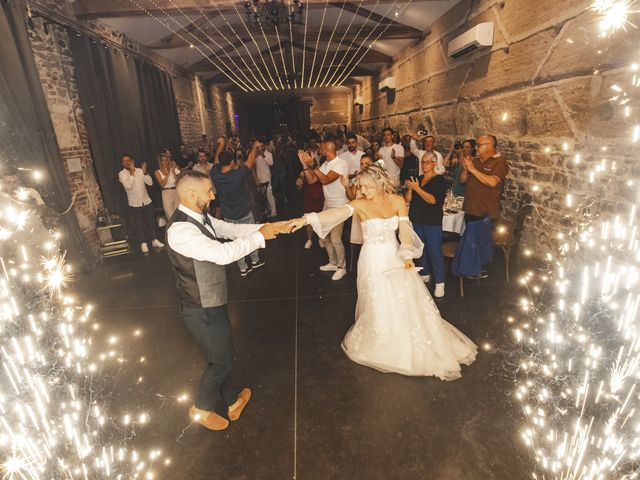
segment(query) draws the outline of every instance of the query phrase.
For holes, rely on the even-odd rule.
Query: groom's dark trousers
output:
[[[224,416],[228,407],[236,402],[238,393],[232,384],[231,373],[233,362],[233,353],[231,343],[231,328],[227,310],[227,283],[224,265],[233,263],[257,249],[264,247],[264,238],[259,232],[260,225],[235,225],[189,210],[181,204],[170,219],[167,229],[167,244],[169,257],[173,265],[180,302],[180,314],[188,330],[203,349],[207,364],[201,377],[195,402],[196,408],[207,411],[215,411]],[[234,239],[225,243],[224,238]]]
[[[236,401],[238,392],[233,385],[231,377],[233,358],[230,322],[226,305],[216,307],[185,309],[180,313],[188,330],[203,349],[206,357],[207,365],[203,372],[201,377],[195,402],[197,408],[208,411],[215,411],[220,405],[219,401],[221,397],[224,407],[219,413],[226,412],[227,407],[231,405]]]

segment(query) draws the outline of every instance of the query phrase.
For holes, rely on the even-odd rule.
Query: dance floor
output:
[[[481,351],[475,364],[464,368],[462,378],[452,382],[380,373],[349,361],[338,346],[352,322],[356,300],[355,274],[335,283],[316,269],[327,257],[316,245],[312,251],[304,251],[302,235],[274,240],[263,253],[268,265],[242,279],[235,265],[228,267],[231,315],[236,356],[234,379],[238,387],[250,386],[254,397],[240,419],[223,432],[212,432],[189,422],[187,412],[191,402],[179,402],[179,395],[194,392],[203,364],[202,353],[179,320],[172,271],[165,251],[111,259],[90,275],[78,277],[77,287],[87,302],[93,303],[104,334],[115,333],[127,360],[116,368],[109,368],[115,379],[104,386],[117,416],[148,411],[151,423],[135,429],[135,445],[142,448],[160,448],[172,459],[172,466],[157,468],[160,479],[282,479],[314,480],[337,479],[400,479],[513,480],[530,478],[531,463],[520,439],[520,407],[512,398],[514,373],[505,353],[512,345],[505,317],[517,306],[518,290],[515,283],[505,284],[501,255],[492,266],[489,278],[479,284],[467,283],[463,300],[458,295],[456,279],[448,278],[446,298],[438,303],[443,316],[478,344],[491,343],[492,351]]]

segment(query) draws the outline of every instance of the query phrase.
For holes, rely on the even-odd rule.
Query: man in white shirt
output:
[[[180,203],[167,228],[168,254],[174,269],[180,304],[180,314],[188,330],[204,349],[207,365],[201,377],[195,401],[189,412],[192,421],[197,422],[211,430],[225,430],[230,422],[238,419],[251,398],[251,390],[247,388],[237,391],[232,382],[233,353],[231,346],[231,328],[227,308],[227,286],[225,266],[236,261],[265,246],[265,240],[273,239],[277,234],[286,232],[286,222],[260,225],[252,224],[234,224],[222,221],[208,214],[209,205],[215,197],[211,180],[208,176],[196,171],[185,171],[179,176],[176,187]],[[215,411],[222,403],[228,414],[229,421]]]
[[[350,183],[352,183],[354,177],[356,176],[360,169],[360,160],[364,153],[364,152],[358,149],[358,141],[356,136],[352,133],[347,136],[347,151],[339,155],[340,158],[344,159],[347,163]]]
[[[266,194],[270,215],[273,218],[277,217],[276,203],[272,192],[271,171],[271,167],[273,166],[274,162],[272,153],[262,144],[255,161],[256,175],[259,188],[266,183]]]
[[[342,137],[335,137],[334,141],[336,146],[336,155],[338,155],[338,156],[347,151],[347,148],[345,144],[344,146],[344,142]]]
[[[384,146],[381,146],[378,152],[378,159],[382,159],[390,179],[396,186],[399,185],[401,168],[404,162],[404,149],[401,144],[395,144],[393,140],[393,130],[387,126],[383,131]]]
[[[130,215],[135,240],[140,243],[140,248],[143,253],[149,253],[148,243],[157,248],[161,248],[165,245],[157,239],[156,224],[153,205],[147,191],[146,186],[151,186],[153,183],[151,176],[147,173],[147,165],[143,161],[140,168],[136,168],[133,157],[128,154],[124,154],[121,158],[123,169],[119,173],[119,180],[125,189],[127,195]]]
[[[209,175],[213,164],[209,162],[205,150],[199,148],[198,153],[197,160],[196,164],[192,168],[193,170]]]
[[[435,137],[431,135],[424,137],[424,146],[425,150],[421,150],[418,146],[416,140],[417,136],[415,134],[410,141],[410,149],[412,154],[418,158],[419,171],[419,175],[422,175],[422,169],[421,165],[423,156],[428,152],[434,154],[436,161],[435,173],[442,176],[446,170],[443,163],[443,156],[434,148],[435,142]]]
[[[315,168],[312,157],[307,152],[299,151],[298,155],[303,165],[303,171],[307,179],[311,179],[310,183],[314,183],[316,178],[323,186],[323,191],[325,200],[324,209],[343,206],[349,202],[345,189],[340,178],[348,176],[349,169],[346,161],[336,155],[336,144],[332,139],[322,143],[321,150],[326,160],[320,168]],[[333,271],[332,280],[340,280],[347,274],[345,249],[342,240],[344,222],[333,227],[324,243],[329,257],[329,263],[320,267],[320,271]]]

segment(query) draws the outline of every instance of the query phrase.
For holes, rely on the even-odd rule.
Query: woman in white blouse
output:
[[[176,177],[180,172],[175,163],[170,160],[170,156],[162,152],[158,157],[159,168],[155,172],[156,179],[162,190],[162,200],[163,208],[168,221],[180,203],[176,192]]]

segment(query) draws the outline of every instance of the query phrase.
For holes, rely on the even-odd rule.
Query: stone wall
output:
[[[324,91],[313,91],[308,96],[312,103],[310,111],[311,125],[319,131],[326,130],[336,130],[339,124],[344,124],[348,125],[351,123],[353,106],[352,97],[351,93],[347,89],[337,88],[335,89],[324,89]]]
[[[585,0],[508,0],[504,1],[463,0],[436,22],[424,40],[401,51],[390,66],[373,78],[355,87],[354,94],[364,96],[363,113],[355,112],[353,119],[354,130],[376,131],[387,124],[403,132],[415,131],[421,124],[437,137],[440,151],[445,151],[454,139],[474,137],[482,133],[493,133],[499,137],[499,148],[508,158],[511,170],[505,187],[504,214],[512,217],[524,192],[532,193],[538,214],[534,217],[529,239],[531,243],[544,245],[551,240],[548,235],[568,221],[563,206],[567,192],[585,194],[594,190],[585,180],[589,171],[616,165],[619,173],[613,181],[619,183],[603,192],[612,210],[624,199],[626,176],[634,167],[633,153],[629,145],[632,123],[611,99],[618,94],[613,85],[629,85],[632,73],[629,69],[640,37],[639,31],[632,28],[609,37],[598,35],[598,19],[588,8],[592,2]],[[479,23],[488,21],[495,23],[494,45],[456,60],[447,57],[446,50],[449,41]],[[378,82],[390,75],[396,76],[397,88],[393,96],[377,91]],[[580,163],[575,162],[576,154],[580,155]]]
[[[42,20],[36,20],[36,28],[29,31],[34,57],[51,117],[60,153],[64,162],[71,194],[76,194],[73,210],[77,217],[85,239],[91,248],[97,250],[97,237],[95,231],[95,220],[99,209],[103,207],[101,193],[95,177],[87,133],[83,118],[82,108],[80,104],[67,32],[60,27],[49,25],[45,31]]]

